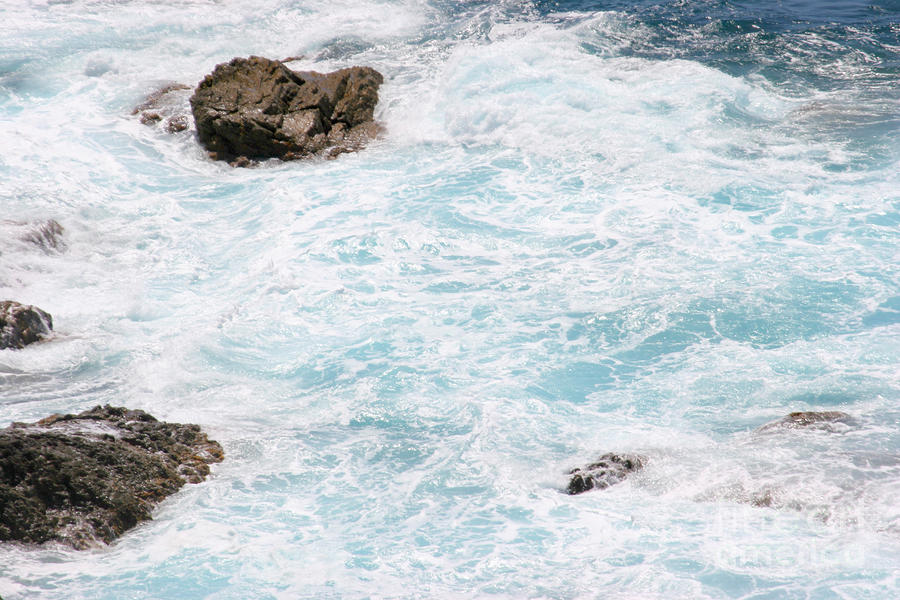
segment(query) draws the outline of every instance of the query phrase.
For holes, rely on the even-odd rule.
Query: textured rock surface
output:
[[[373,112],[378,100],[378,89],[383,80],[381,74],[369,67],[352,67],[326,74],[292,71],[279,61],[254,56],[249,58],[237,58],[219,65],[199,84],[190,100],[199,139],[213,158],[235,161],[238,157],[296,159],[318,154],[329,156],[359,149],[378,132],[373,119]]]
[[[160,422],[144,411],[100,406],[76,415],[54,415],[33,424],[15,423],[0,432],[0,540],[34,543],[57,541],[81,549],[103,542],[108,543],[139,522],[150,519],[153,506],[188,482],[199,483],[209,474],[209,463],[220,462],[224,456],[221,446],[201,432],[199,426]]]
[[[823,412],[793,412],[781,419],[767,424],[757,429],[757,432],[769,432],[784,429],[814,429],[834,432],[846,429],[855,424],[855,420],[846,413],[838,411],[825,411]]]
[[[638,455],[608,453],[601,456],[597,461],[582,468],[577,468],[570,471],[571,478],[566,491],[570,494],[579,494],[592,489],[604,489],[621,482],[631,473],[643,468],[646,458]]]
[[[12,348],[21,349],[26,345],[33,343],[50,334],[52,327],[52,316],[35,306],[24,305],[14,301],[0,301],[0,349]]]

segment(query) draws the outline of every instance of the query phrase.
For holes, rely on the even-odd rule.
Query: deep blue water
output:
[[[0,547],[0,594],[4,598],[897,598],[900,557],[900,7],[897,2],[308,2],[265,0],[251,5],[233,0],[0,2],[0,296],[40,306],[54,315],[56,337],[21,351],[0,351],[0,426],[107,403],[144,409],[164,420],[198,423],[225,447],[227,458],[204,484],[184,487],[142,525],[111,546],[78,553],[61,547]],[[130,110],[166,81],[195,84],[219,62],[251,54],[304,57],[293,68],[322,70],[367,63],[386,75],[376,115],[387,133],[363,152],[334,159],[235,169],[208,160],[189,131],[173,135],[140,124]],[[647,468],[615,487],[574,497],[563,494],[567,470],[608,451],[647,455]],[[858,424],[835,431],[752,432],[794,410],[841,410]],[[66,250],[46,253],[19,239],[26,223],[50,218],[64,224]]]

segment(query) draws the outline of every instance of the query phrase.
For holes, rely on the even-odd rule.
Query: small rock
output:
[[[132,115],[140,115],[140,122],[145,125],[152,126],[165,121],[165,130],[170,133],[176,133],[188,129],[189,123],[187,116],[187,91],[191,87],[178,83],[171,83],[163,86],[152,93],[132,111]]]
[[[167,123],[166,128],[169,133],[175,133],[186,130],[188,128],[188,124],[187,117],[183,115],[180,115],[175,117],[168,119]]]
[[[835,432],[840,429],[844,430],[857,423],[849,414],[838,411],[826,411],[820,412],[804,411],[802,412],[793,412],[781,419],[764,425],[757,429],[758,433],[775,431],[782,429],[811,429]]]
[[[575,468],[568,473],[572,476],[566,490],[568,494],[574,495],[582,493],[592,489],[604,489],[621,482],[631,473],[643,468],[646,458],[642,456],[631,454],[623,454],[607,453],[598,458],[596,462],[590,464],[583,468]]]
[[[229,164],[231,167],[240,168],[248,168],[256,164],[246,156],[239,156],[233,159]]]
[[[696,501],[708,502],[726,501],[749,505],[758,508],[770,508],[774,509],[789,508],[798,508],[797,502],[790,500],[784,490],[767,484],[757,488],[748,490],[742,483],[737,482],[718,486],[707,490],[695,497]]]
[[[157,123],[163,119],[160,114],[156,112],[145,111],[141,115],[140,122],[145,125],[151,125]]]
[[[12,348],[21,350],[26,345],[36,342],[49,335],[53,327],[51,315],[36,307],[29,305],[24,305],[14,301],[1,301],[0,306],[0,349]]]
[[[111,541],[140,522],[151,519],[151,508],[188,482],[199,483],[209,474],[209,464],[222,461],[224,456],[221,446],[207,437],[198,426],[160,422],[143,411],[108,406],[98,407],[78,414],[54,415],[33,424],[15,423],[0,432],[0,540],[33,543],[56,541],[80,549]]]

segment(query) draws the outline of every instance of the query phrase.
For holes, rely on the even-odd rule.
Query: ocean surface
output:
[[[183,487],[142,524],[108,547],[79,552],[60,547],[0,546],[0,597],[10,599],[581,598],[638,599],[895,599],[900,597],[900,4],[897,0],[833,1],[767,0],[488,2],[436,0],[0,0],[0,298],[38,305],[54,316],[54,339],[19,351],[0,350],[0,426],[105,404],[144,409],[162,420],[197,423],[226,449],[207,482]],[[360,63],[385,74],[376,115],[386,132],[362,153],[236,170],[208,159],[190,130],[174,134],[141,123],[130,111],[167,82],[194,85],[218,63],[253,54],[276,58],[303,56],[290,67],[323,71]],[[608,451],[646,455],[647,467],[617,486],[572,497],[564,493],[568,472]],[[796,410],[840,410],[857,421],[836,431],[753,431]],[[55,219],[65,228],[63,249],[45,251],[16,237],[22,223]]]

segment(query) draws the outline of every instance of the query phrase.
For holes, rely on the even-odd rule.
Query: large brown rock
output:
[[[103,542],[108,543],[139,522],[150,519],[153,506],[188,482],[199,483],[209,474],[209,463],[220,462],[224,456],[221,446],[201,432],[199,426],[160,422],[144,411],[100,406],[76,415],[54,415],[33,424],[16,423],[0,431],[0,540],[33,543],[56,541],[81,549]]]
[[[279,61],[253,56],[249,58],[237,58],[219,65],[199,84],[190,100],[199,139],[213,158],[241,162],[252,159],[277,157],[286,160],[301,158],[319,154],[330,156],[359,149],[378,132],[372,114],[378,99],[378,89],[383,80],[382,75],[369,67],[352,67],[326,74],[292,71]]]
[[[51,315],[36,307],[19,303],[14,301],[0,301],[0,349],[12,348],[20,349],[27,345],[35,342],[50,334],[52,327],[52,319]]]

